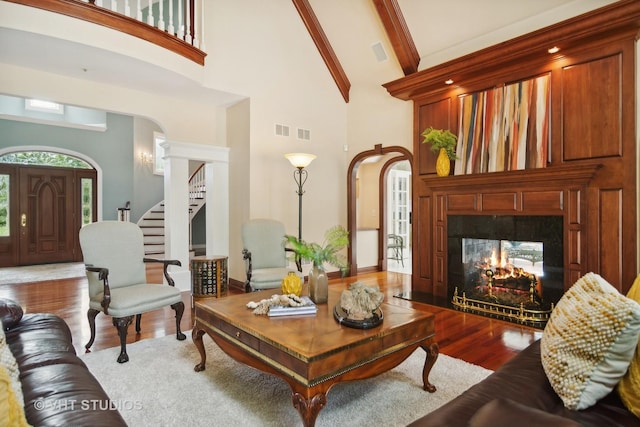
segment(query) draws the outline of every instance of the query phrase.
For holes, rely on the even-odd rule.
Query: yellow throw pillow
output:
[[[629,369],[618,385],[617,389],[623,403],[633,414],[640,418],[640,344],[635,349],[635,354],[630,364]],[[627,295],[627,297],[632,299],[640,303],[640,275],[635,280]]]
[[[6,341],[5,334],[2,323],[0,320],[0,366],[3,366],[6,370],[11,380],[11,384],[14,391],[15,397],[20,405],[20,406],[24,406],[24,401],[21,384],[19,377],[19,369],[17,362],[10,349]]]
[[[0,425],[5,426],[10,426],[21,427],[29,425],[26,420],[24,410],[17,400],[11,383],[12,381],[7,370],[4,366],[0,365]]]
[[[541,361],[550,384],[568,409],[577,410],[586,409],[611,392],[625,374],[635,351],[640,333],[640,304],[620,294],[616,289],[597,274],[588,273],[577,281],[562,297],[552,313],[541,338]]]

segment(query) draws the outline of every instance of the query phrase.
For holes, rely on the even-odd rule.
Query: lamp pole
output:
[[[294,180],[298,187],[297,192],[299,204],[298,215],[298,239],[302,241],[302,197],[304,193],[303,186],[307,179],[308,173],[303,167],[299,166],[293,171]]]
[[[299,204],[298,215],[298,239],[302,241],[302,197],[304,193],[303,186],[307,179],[308,175],[307,171],[305,169],[316,157],[315,155],[303,153],[290,153],[284,155],[296,169],[294,170],[293,174],[294,180],[297,184],[298,206]]]

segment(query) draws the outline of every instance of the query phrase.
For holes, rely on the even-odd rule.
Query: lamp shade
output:
[[[316,156],[312,154],[302,153],[289,153],[284,155],[290,162],[294,167],[299,168],[304,168],[308,166],[316,157]]]

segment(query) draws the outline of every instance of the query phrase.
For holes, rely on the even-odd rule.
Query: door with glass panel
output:
[[[96,220],[96,171],[92,169],[82,169],[42,166],[0,164],[0,267],[6,266],[78,261],[82,260],[78,242],[78,232],[83,224]]]
[[[410,224],[411,202],[410,184],[411,180],[411,172],[408,170],[394,169],[390,169],[388,177],[390,190],[388,200],[388,220],[387,229],[389,234],[402,237],[403,249],[407,249],[409,246],[411,225]]]

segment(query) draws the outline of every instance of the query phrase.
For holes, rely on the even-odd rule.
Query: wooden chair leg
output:
[[[98,310],[92,309],[90,308],[87,313],[90,329],[90,333],[91,333],[89,342],[85,345],[86,352],[90,352],[90,348],[94,342],[95,338],[95,320],[96,316],[101,312]]]
[[[128,327],[133,321],[133,316],[128,316],[121,318],[113,318],[113,325],[117,328],[121,346],[121,351],[118,357],[117,362],[122,363],[128,362],[129,358],[126,352],[126,339]]]
[[[176,313],[176,336],[177,340],[183,340],[187,339],[185,334],[181,332],[181,328],[180,325],[184,310],[184,304],[183,302],[179,302],[172,305],[171,306],[174,310]]]
[[[137,314],[136,316],[136,320],[135,327],[137,333],[140,333],[141,329],[141,325],[140,327],[141,321],[141,314]]]

